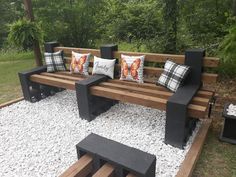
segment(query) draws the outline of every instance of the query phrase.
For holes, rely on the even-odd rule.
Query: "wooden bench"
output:
[[[105,138],[95,134],[90,134],[84,139],[79,143],[76,146],[78,158],[79,160],[66,170],[60,177],[75,177],[73,176],[82,177],[90,176],[97,177],[124,177],[122,176],[131,177],[155,177],[156,160],[155,156],[137,149],[129,147],[120,143]]]
[[[166,138],[166,143],[179,147],[183,147],[189,134],[193,130],[196,119],[191,118],[203,119],[206,118],[211,104],[214,97],[214,90],[209,90],[205,89],[205,85],[209,84],[216,83],[218,75],[212,72],[219,64],[219,59],[214,57],[205,57],[205,51],[187,51],[185,55],[175,55],[163,54],[147,53],[127,52],[117,51],[117,46],[103,46],[100,50],[94,49],[73,48],[65,47],[58,47],[58,43],[50,43],[45,46],[47,52],[55,52],[63,49],[67,65],[71,60],[71,52],[74,51],[82,53],[90,53],[97,56],[105,58],[118,58],[115,68],[115,79],[110,79],[105,76],[99,75],[88,76],[86,77],[76,74],[72,74],[68,71],[52,73],[46,73],[46,67],[44,67],[26,72],[19,73],[23,92],[25,99],[30,101],[33,94],[40,100],[40,92],[50,92],[47,90],[54,90],[58,91],[57,88],[76,90],[76,94],[78,98],[78,104],[81,117],[90,121],[103,112],[107,110],[118,101],[126,102],[136,104],[167,111],[167,119]],[[181,91],[182,87],[177,93],[173,93],[161,86],[155,84],[163,69],[163,65],[168,58],[180,64],[186,64],[186,61],[193,65],[195,74],[191,72],[188,85]],[[145,55],[145,65],[144,70],[145,84],[140,84],[133,82],[119,80],[120,64],[120,58],[121,54],[132,55]],[[90,74],[93,64],[93,58],[90,63]],[[183,133],[176,129],[181,129],[182,125]],[[174,139],[179,139],[176,137],[181,137],[176,143]],[[173,103],[180,108],[173,107]],[[173,118],[173,116],[177,117],[178,113],[180,118]],[[171,112],[176,112],[174,115],[170,115]],[[170,134],[171,139],[167,137]],[[211,73],[205,72],[210,70]],[[179,124],[181,121],[181,127]],[[199,62],[197,62],[199,57]],[[187,99],[182,99],[182,97]]]

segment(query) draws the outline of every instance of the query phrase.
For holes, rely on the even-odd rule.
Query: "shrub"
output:
[[[220,69],[220,72],[229,76],[235,76],[236,74],[236,26],[233,26],[229,31],[229,33],[227,34],[219,47],[219,53],[221,57],[222,61]]]
[[[39,24],[35,23],[37,22],[32,22],[23,18],[9,25],[10,28],[8,36],[8,39],[10,43],[17,46],[18,47],[22,47],[24,50],[31,49],[35,40],[36,41],[42,42],[43,40],[43,34]]]

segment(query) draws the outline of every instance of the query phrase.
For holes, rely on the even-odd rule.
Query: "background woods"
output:
[[[230,44],[224,44],[231,39],[231,49],[236,40],[231,38],[236,30],[231,30],[236,23],[236,0],[201,0],[197,1],[191,0],[158,0],[125,0],[63,0],[59,1],[53,0],[32,0],[34,15],[36,21],[41,27],[45,41],[50,41],[57,40],[66,46],[87,47],[99,47],[100,44],[113,42],[118,43],[122,49],[141,51],[164,53],[182,53],[187,48],[192,48],[197,47],[206,48],[209,55],[220,55],[224,58],[225,52],[229,52],[229,50],[222,50]],[[0,0],[0,11],[1,15],[0,22],[0,48],[8,48],[9,44],[8,36],[9,32],[9,25],[25,16],[23,0]],[[236,63],[235,58],[236,54],[230,50],[230,55],[230,59],[224,59],[225,63],[230,62],[227,66],[232,66],[232,62]]]

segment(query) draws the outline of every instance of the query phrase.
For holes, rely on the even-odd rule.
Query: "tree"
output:
[[[33,43],[33,48],[35,57],[35,61],[37,66],[42,66],[43,64],[42,60],[42,56],[40,48],[39,42],[38,40],[34,40]],[[28,19],[32,22],[34,21],[34,17],[33,13],[32,4],[31,0],[23,0],[26,14]]]
[[[164,4],[163,21],[164,19],[165,29],[165,37],[166,39],[165,52],[172,53],[176,53],[177,39],[177,18],[178,14],[177,10],[177,0],[165,0]]]

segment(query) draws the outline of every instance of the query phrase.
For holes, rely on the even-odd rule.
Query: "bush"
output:
[[[221,63],[220,72],[225,75],[225,74],[229,76],[236,76],[236,26],[233,26],[229,31],[228,35],[226,35],[219,48],[219,54],[221,57],[222,62]]]

